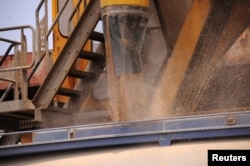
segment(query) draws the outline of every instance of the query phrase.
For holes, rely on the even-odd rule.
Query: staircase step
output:
[[[104,62],[105,58],[104,56],[100,54],[87,51],[81,51],[79,55],[79,58],[90,60],[94,61],[97,60],[103,60]]]
[[[85,78],[90,79],[95,77],[95,75],[93,73],[81,71],[73,69],[71,69],[68,74],[68,76],[82,79]]]
[[[80,95],[80,92],[72,89],[62,88],[63,87],[59,88],[58,92],[56,93],[59,95],[61,95],[71,97],[75,96]]]
[[[93,31],[90,35],[89,39],[90,38],[92,40],[101,42],[105,42],[105,41],[103,33]]]

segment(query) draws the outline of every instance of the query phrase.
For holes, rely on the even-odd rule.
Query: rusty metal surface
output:
[[[34,75],[31,79],[29,83],[29,86],[40,86],[42,83],[46,75],[46,62],[44,61],[42,61],[39,67]],[[0,70],[2,68],[9,68],[14,66],[14,55],[9,55],[11,56],[8,56],[2,66],[0,66]],[[0,75],[1,78],[12,79],[14,79],[14,72],[1,72]],[[4,82],[0,80],[0,90],[3,90],[7,88],[9,84],[9,83],[4,81]],[[32,59],[32,53],[28,53],[27,58],[27,63],[30,63]],[[28,70],[28,76],[31,72],[31,69]]]
[[[21,32],[21,36],[23,36],[22,34],[24,30],[24,29],[28,29],[31,30],[32,34],[32,59],[31,63],[27,64],[24,64],[20,66],[16,66],[11,68],[0,69],[0,72],[19,71],[18,70],[28,69],[32,68],[35,63],[36,56],[35,41],[35,30],[32,26],[28,25],[23,25],[25,26],[18,26],[3,28],[0,29],[1,32],[7,31],[20,30]],[[22,42],[21,40],[21,44],[24,44],[23,40]]]

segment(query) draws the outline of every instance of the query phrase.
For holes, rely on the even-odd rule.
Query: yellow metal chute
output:
[[[149,0],[101,0],[101,7],[109,6],[118,5],[129,5],[140,6],[149,7]]]

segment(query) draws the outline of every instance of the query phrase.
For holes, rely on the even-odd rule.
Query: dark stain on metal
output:
[[[226,121],[226,125],[236,125],[237,122],[235,117],[228,117]]]

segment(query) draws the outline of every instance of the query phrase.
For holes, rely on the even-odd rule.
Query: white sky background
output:
[[[40,2],[40,0],[0,0],[0,28],[1,28],[24,25],[32,25],[35,29],[36,27],[35,22],[35,11],[37,7]],[[0,32],[0,38],[6,38],[14,40],[19,40],[20,42],[20,31],[13,31],[9,32]],[[28,51],[32,51],[31,43],[32,41],[30,29],[26,31],[27,35],[26,37],[28,41]],[[3,55],[9,45],[0,41],[0,55]],[[49,17],[51,23],[51,0],[49,0],[49,10],[48,8],[49,12],[50,10]],[[44,15],[43,14],[42,12],[40,18]]]
[[[16,26],[25,25],[30,25],[34,27],[36,30],[36,23],[35,12],[37,7],[41,0],[0,0],[0,29],[3,28]],[[0,38],[5,38],[17,41],[20,41],[20,31],[11,31],[9,32],[0,32]],[[28,44],[28,51],[31,52],[32,50],[32,39],[31,32],[30,30],[26,30],[26,36]],[[0,41],[0,56],[4,54],[7,49],[9,45],[10,44]],[[49,23],[49,28],[52,23],[52,8],[51,10],[52,1],[48,0],[48,5],[49,17],[48,15]],[[96,28],[95,31],[102,32],[102,25],[103,24],[99,23]],[[52,35],[50,35],[49,42],[50,49],[51,49],[53,44],[52,41]],[[40,16],[40,21],[44,14],[44,9],[43,7],[39,10],[41,11]],[[14,53],[13,49],[12,51],[12,55]]]

